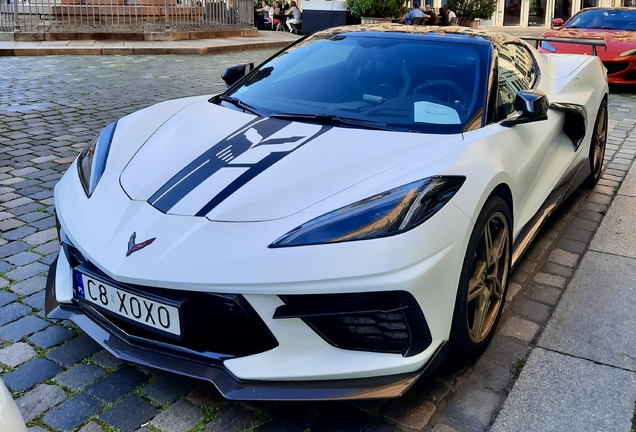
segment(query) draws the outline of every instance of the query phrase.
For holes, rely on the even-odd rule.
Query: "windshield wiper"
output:
[[[391,129],[391,127],[387,127],[386,123],[377,122],[370,120],[366,120],[349,117],[343,117],[331,114],[273,114],[269,117],[273,118],[289,120],[307,121],[316,122],[322,124],[344,125],[360,127],[368,129],[381,130]]]
[[[251,113],[255,115],[260,116],[254,107],[238,99],[233,97],[221,94],[221,95],[216,96],[215,100],[218,100],[230,103],[238,108]]]

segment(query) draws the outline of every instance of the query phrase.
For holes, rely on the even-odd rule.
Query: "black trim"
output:
[[[45,293],[45,311],[48,319],[67,319],[79,326],[82,330],[116,357],[120,359],[212,382],[226,399],[239,400],[333,400],[390,398],[402,396],[418,379],[428,377],[448,356],[447,342],[442,343],[428,362],[420,369],[412,372],[395,375],[353,379],[309,381],[252,381],[236,379],[223,365],[223,358],[207,358],[205,362],[180,355],[158,345],[151,347],[141,347],[122,338],[120,334],[102,326],[89,317],[77,306],[58,303],[55,297],[55,283],[56,261],[52,264],[48,275]]]
[[[428,324],[419,305],[411,293],[404,291],[385,291],[379,292],[332,294],[289,295],[279,297],[286,303],[276,309],[273,319],[300,318],[329,344],[342,349],[401,354],[406,357],[419,354],[431,345],[432,337]]]
[[[597,51],[597,47],[605,47],[605,50],[607,50],[607,46],[604,39],[582,38],[578,39],[578,38],[550,37],[521,37],[522,40],[535,43],[535,47],[539,49],[540,42],[545,41],[547,42],[562,43],[580,45],[585,45],[592,46],[592,51],[594,56],[598,55]]]
[[[555,103],[550,103],[549,108],[553,110],[562,111],[565,113],[565,117],[563,127],[563,131],[573,143],[576,149],[578,149],[582,142],[585,136],[587,125],[587,114],[584,106],[576,104],[569,103],[553,102]]]

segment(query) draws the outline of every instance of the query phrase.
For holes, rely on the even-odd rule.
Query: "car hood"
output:
[[[576,29],[564,28],[557,31],[546,32],[543,37],[552,37],[588,39],[604,39],[607,46],[607,51],[602,47],[597,47],[597,53],[602,60],[619,60],[616,57],[621,53],[629,50],[636,49],[636,31],[611,30],[593,29]],[[572,45],[566,52],[577,53],[583,53],[592,54],[591,47],[580,45]]]
[[[149,137],[124,168],[120,176],[121,186],[131,199],[148,202],[166,214],[205,217],[213,221],[248,222],[280,219],[294,214],[354,185],[415,158],[434,152],[438,156],[443,148],[462,141],[462,135],[440,135],[394,132],[331,126],[259,117],[202,101],[186,106],[167,120]],[[132,124],[128,129],[145,126]]]

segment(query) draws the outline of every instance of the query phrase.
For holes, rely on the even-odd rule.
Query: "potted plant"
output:
[[[449,0],[448,4],[455,12],[458,18],[458,25],[470,27],[477,27],[478,25],[479,19],[487,19],[491,18],[497,7],[497,0]]]
[[[347,0],[348,7],[353,15],[360,18],[363,24],[383,22],[383,18],[396,18],[401,16],[404,11],[404,5],[403,0]]]

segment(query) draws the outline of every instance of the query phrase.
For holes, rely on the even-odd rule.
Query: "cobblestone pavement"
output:
[[[32,432],[75,430],[84,432],[140,430],[170,432],[203,431],[351,431],[386,432],[398,430],[448,432],[486,429],[499,409],[524,359],[552,312],[635,155],[636,96],[628,93],[610,95],[610,130],[604,178],[593,192],[577,191],[547,224],[512,276],[506,309],[493,343],[476,363],[464,365],[445,365],[430,378],[419,382],[403,399],[366,402],[300,403],[242,403],[225,401],[210,384],[118,361],[70,323],[48,322],[42,314],[46,271],[58,252],[53,211],[53,187],[83,146],[104,126],[125,114],[166,99],[214,92],[223,88],[218,77],[224,68],[239,61],[264,59],[272,52],[262,51],[206,57],[151,56],[111,57],[45,57],[0,59],[2,74],[0,85],[0,340],[0,370]]]

